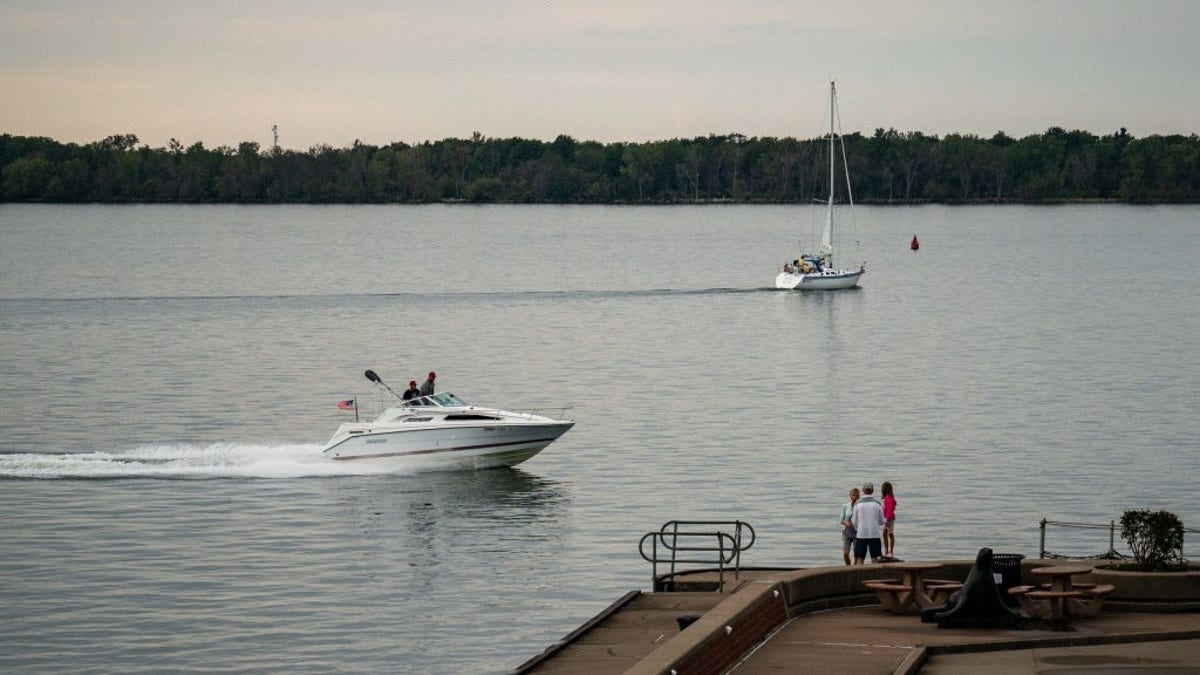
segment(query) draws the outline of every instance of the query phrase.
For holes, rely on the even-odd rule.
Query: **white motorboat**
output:
[[[323,450],[325,456],[335,461],[389,462],[405,468],[440,469],[482,469],[516,465],[531,458],[572,428],[574,421],[551,418],[534,412],[516,412],[470,405],[449,393],[438,393],[405,401],[368,369],[366,376],[399,403],[385,409],[374,420],[349,422],[341,424]]]
[[[834,211],[836,178],[835,163],[837,145],[834,140],[841,140],[841,135],[835,132],[835,123],[838,119],[835,84],[831,81],[830,86],[829,176],[829,186],[826,217],[818,250],[814,255],[806,253],[784,264],[775,281],[775,288],[801,290],[831,290],[854,288],[865,271],[865,264],[861,263],[857,269],[840,269],[834,266],[835,236]],[[845,172],[847,199],[852,211],[854,205],[850,187],[848,167]],[[841,144],[842,164],[846,168],[844,140]]]

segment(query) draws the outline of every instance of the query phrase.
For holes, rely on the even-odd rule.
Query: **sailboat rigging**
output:
[[[840,141],[843,163],[845,167],[845,144],[836,128],[837,120],[836,85],[830,81],[829,179],[829,189],[826,218],[817,254],[805,253],[783,265],[782,271],[777,274],[775,286],[779,289],[808,290],[830,290],[854,288],[865,271],[865,264],[860,264],[859,269],[839,269],[834,265],[835,242],[835,227],[834,212],[836,177],[835,159],[837,146]],[[847,201],[852,210],[853,206],[852,192],[850,188],[848,166],[845,170]]]

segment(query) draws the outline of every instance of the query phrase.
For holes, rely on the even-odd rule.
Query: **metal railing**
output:
[[[376,392],[368,395],[355,394],[347,397],[355,402],[354,413],[356,422],[372,420],[385,410],[392,407],[411,405],[418,408],[421,404],[404,401],[399,401],[384,392]],[[565,421],[569,420],[575,406],[549,406],[547,407],[515,408],[505,410],[527,418],[531,416],[542,416]],[[481,407],[474,404],[463,402],[467,405]]]
[[[1115,520],[1111,520],[1108,524],[1083,523],[1056,521],[1052,521],[1044,518],[1039,523],[1040,533],[1039,558],[1043,559],[1052,558],[1057,558],[1118,559],[1126,559],[1132,557],[1115,550],[1116,532],[1120,529]],[[1046,547],[1047,531],[1048,526],[1053,526],[1069,528],[1108,530],[1108,548],[1106,552],[1100,555],[1070,556],[1048,552]],[[1200,534],[1200,530],[1185,527],[1184,533]],[[1185,559],[1183,543],[1181,542],[1179,553],[1181,559]]]
[[[674,520],[664,523],[660,530],[643,535],[639,543],[639,552],[644,559],[652,563],[652,582],[657,583],[660,579],[658,567],[669,563],[669,571],[664,575],[673,578],[679,571],[678,564],[695,564],[716,565],[718,572],[718,591],[723,590],[725,570],[731,567],[736,580],[740,573],[740,554],[752,546],[756,537],[754,530],[749,524],[739,520],[729,521],[687,521]],[[731,528],[732,532],[715,528]],[[647,543],[651,549],[647,553]]]

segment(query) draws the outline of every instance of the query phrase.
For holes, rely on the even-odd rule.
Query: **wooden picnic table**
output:
[[[1031,573],[1040,576],[1049,577],[1050,591],[1057,592],[1069,592],[1073,591],[1072,577],[1091,573],[1094,568],[1084,565],[1058,565],[1031,569]]]
[[[942,567],[941,563],[930,563],[911,562],[907,563],[885,563],[880,566],[890,570],[896,570],[902,573],[902,578],[898,584],[895,580],[885,581],[874,580],[863,582],[866,587],[876,591],[884,608],[894,613],[907,613],[939,605],[929,594],[925,586],[924,573]]]
[[[1113,589],[1107,586],[1107,592],[1099,596],[1091,595],[1076,588],[1073,583],[1073,577],[1092,572],[1092,567],[1083,565],[1058,565],[1031,569],[1031,573],[1041,577],[1048,577],[1048,590],[1042,590],[1031,587],[1019,587],[1017,596],[1024,610],[1031,616],[1045,619],[1053,626],[1065,628],[1073,616],[1094,616],[1104,598]],[[1088,589],[1094,589],[1093,585],[1088,585]]]

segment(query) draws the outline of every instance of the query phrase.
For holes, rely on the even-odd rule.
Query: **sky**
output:
[[[270,148],[276,125],[281,148],[303,150],[318,145],[412,143],[473,135],[551,140],[563,133],[579,140],[640,142],[721,134],[810,138],[822,134],[829,80],[837,82],[842,129],[870,134],[877,128],[989,137],[999,131],[1018,138],[1057,126],[1105,135],[1124,127],[1135,136],[1200,133],[1200,0],[843,0],[573,0],[0,0],[0,132],[88,144],[114,134],[133,134],[150,147],[166,147],[171,139],[213,147],[251,141]]]

